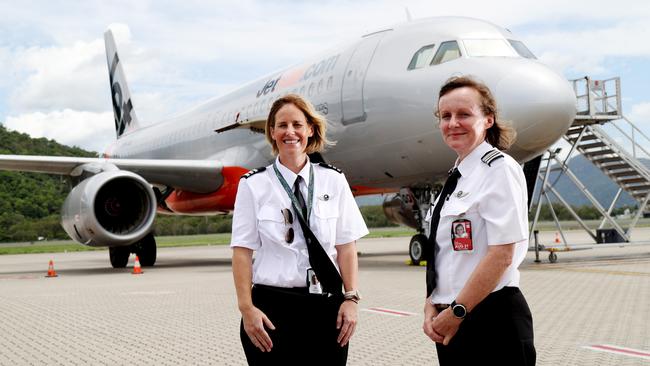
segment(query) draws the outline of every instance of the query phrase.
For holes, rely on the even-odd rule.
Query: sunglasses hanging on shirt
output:
[[[293,223],[293,215],[290,209],[286,208],[281,210],[281,212],[283,216],[285,225],[292,225]],[[294,231],[293,227],[290,226],[285,235],[285,240],[287,244],[291,244],[293,242],[294,238]]]

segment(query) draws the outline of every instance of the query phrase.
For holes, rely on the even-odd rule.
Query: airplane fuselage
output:
[[[470,48],[481,42],[500,42],[503,46],[519,40],[508,31],[487,22],[465,18],[434,18],[409,23],[365,36],[355,42],[313,57],[305,62],[265,76],[223,96],[207,101],[188,112],[162,122],[125,133],[106,153],[113,158],[183,159],[201,159],[216,160],[227,166],[251,168],[267,165],[274,158],[263,134],[263,123],[274,100],[285,93],[296,93],[306,96],[328,120],[328,136],[338,143],[322,154],[325,160],[343,169],[351,185],[382,188],[395,188],[434,181],[443,175],[453,163],[455,155],[442,141],[434,116],[439,88],[445,80],[454,75],[472,75],[486,83],[496,96],[501,120],[510,121],[518,133],[518,140],[509,152],[521,163],[540,154],[560,137],[572,122],[575,111],[575,97],[567,81],[535,59],[525,58],[513,51],[487,56],[472,56]],[[431,45],[434,52],[442,43],[455,41],[460,52],[458,57],[446,62],[409,69],[409,64],[419,49]],[[255,127],[233,129],[219,133],[214,130],[237,122]]]

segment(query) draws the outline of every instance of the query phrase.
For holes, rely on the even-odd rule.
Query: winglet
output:
[[[104,35],[107,60],[111,90],[112,103],[114,112],[116,133],[118,139],[126,132],[137,129],[139,125],[133,106],[130,93],[118,54],[112,31],[109,28]]]

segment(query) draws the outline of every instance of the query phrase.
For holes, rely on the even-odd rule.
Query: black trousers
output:
[[[243,320],[240,326],[240,335],[245,354],[249,365],[346,365],[349,346],[341,347],[337,342],[339,331],[336,327],[336,320],[343,298],[309,294],[307,289],[288,289],[266,286],[254,285],[252,291],[253,304],[267,315],[276,328],[275,330],[266,329],[270,336],[273,343],[272,352],[262,352],[252,344],[243,327]]]
[[[514,287],[506,287],[489,295],[467,315],[461,324],[457,333],[447,346],[436,343],[438,358],[441,366],[456,365],[514,365],[528,366],[535,365],[536,359],[536,353],[534,345],[532,316],[526,300],[518,288]]]

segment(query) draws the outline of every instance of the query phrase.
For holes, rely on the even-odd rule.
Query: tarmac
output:
[[[107,251],[0,256],[0,365],[246,365],[239,338],[239,316],[231,273],[230,250],[226,245],[183,248],[159,248],[157,264],[140,275],[132,275],[133,256],[125,269],[110,269]],[[650,246],[628,246],[558,253],[558,263],[550,263],[542,251],[542,263],[534,263],[534,253],[530,252],[521,267],[522,279],[521,288],[533,312],[538,365],[650,365]],[[359,243],[361,299],[358,329],[351,342],[348,365],[437,365],[434,344],[422,333],[422,310],[425,292],[423,267],[406,265],[409,238],[362,239]],[[59,277],[45,278],[50,258]],[[545,242],[554,241],[551,232],[542,238]]]

